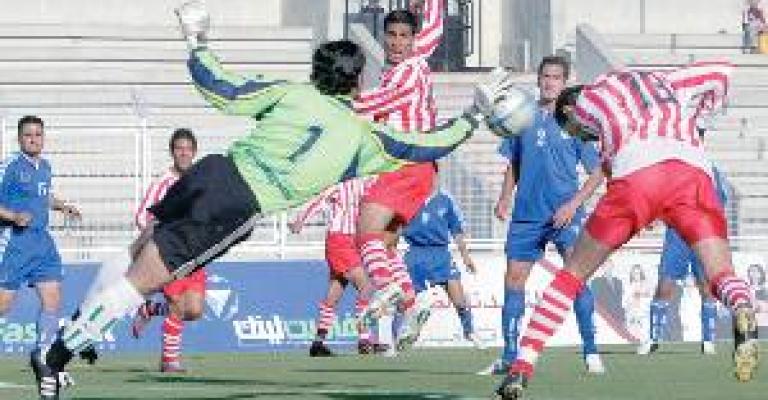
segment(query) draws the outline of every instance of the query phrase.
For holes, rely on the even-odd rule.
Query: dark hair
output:
[[[365,64],[365,57],[360,47],[351,41],[345,40],[338,40],[322,44],[315,50],[312,60],[312,70],[310,79],[316,88],[325,95],[347,95],[359,85],[359,78]]]
[[[556,102],[554,116],[558,124],[561,128],[565,127],[568,118],[564,109],[567,106],[574,106],[583,88],[583,85],[575,85],[564,89],[559,95]]]
[[[562,67],[564,79],[567,81],[570,75],[570,64],[568,60],[562,56],[552,55],[550,56],[545,56],[540,63],[538,69],[538,76],[539,78],[542,74],[545,66],[550,65],[557,65]]]
[[[411,28],[413,33],[415,34],[418,28],[418,19],[414,13],[408,10],[393,10],[386,15],[384,19],[384,26],[385,32],[391,24],[397,23],[408,24]]]
[[[172,154],[176,141],[184,139],[184,140],[188,140],[192,143],[195,150],[197,149],[197,140],[195,136],[191,130],[186,128],[179,128],[174,131],[169,141],[169,150]]]
[[[19,135],[21,135],[24,125],[29,124],[37,124],[44,128],[44,123],[42,119],[40,117],[32,115],[26,115],[28,116],[24,116],[18,121],[17,130]]]

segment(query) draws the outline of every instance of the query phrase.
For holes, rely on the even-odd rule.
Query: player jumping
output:
[[[565,266],[544,291],[522,336],[518,356],[496,392],[504,400],[521,398],[547,340],[556,333],[588,279],[610,254],[655,219],[660,219],[679,233],[701,261],[714,296],[733,311],[735,375],[739,381],[748,381],[753,377],[758,361],[757,325],[747,283],[734,273],[727,237],[726,219],[711,178],[711,167],[695,128],[698,116],[721,108],[726,97],[732,65],[718,62],[704,62],[667,72],[618,71],[603,75],[592,85],[567,89],[557,98],[556,119],[567,132],[584,139],[599,139],[609,181],[607,191],[588,220]]]
[[[396,303],[406,316],[406,331],[410,335],[417,335],[429,312],[429,306],[422,301],[416,302],[414,288],[402,258],[395,248],[385,245],[396,241],[397,229],[410,221],[422,206],[431,193],[433,182],[436,178],[436,166],[430,162],[411,164],[399,170],[381,175],[363,198],[358,226],[358,243],[363,262],[376,292],[370,303],[367,315],[375,315],[392,303]],[[413,2],[414,9],[423,11],[423,26],[419,30],[416,13],[408,10],[396,10],[389,13],[384,19],[385,47],[389,69],[382,74],[380,86],[372,91],[363,93],[356,97],[354,104],[356,111],[377,121],[384,122],[399,130],[426,133],[435,129],[437,112],[434,99],[431,74],[427,59],[439,45],[443,30],[445,0],[422,0]]]
[[[209,155],[194,164],[168,192],[161,202],[149,209],[158,221],[150,235],[144,235],[135,245],[137,256],[125,274],[116,278],[82,303],[80,316],[62,329],[53,345],[34,353],[32,359],[38,386],[53,379],[71,359],[73,353],[91,344],[119,320],[144,302],[146,296],[157,291],[172,280],[186,276],[217,258],[247,237],[261,217],[302,204],[328,187],[344,180],[398,169],[413,162],[430,162],[446,155],[468,138],[477,125],[479,115],[489,116],[503,86],[509,84],[508,79],[477,88],[473,105],[466,113],[430,135],[406,134],[380,124],[360,120],[351,107],[351,96],[357,91],[365,58],[360,48],[350,41],[334,41],[319,46],[312,56],[311,84],[300,84],[242,77],[225,71],[215,56],[205,46],[208,23],[208,13],[188,4],[179,11],[182,30],[191,50],[188,66],[191,79],[200,92],[212,105],[229,114],[251,116],[256,128],[232,143],[227,155]],[[58,399],[57,385],[53,394],[45,399]]]

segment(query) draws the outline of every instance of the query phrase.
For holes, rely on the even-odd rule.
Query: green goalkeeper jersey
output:
[[[228,114],[250,116],[254,121],[254,129],[232,143],[228,151],[238,169],[258,200],[263,213],[269,213],[301,204],[324,189],[346,179],[396,170],[409,163],[433,161],[449,153],[469,136],[477,123],[469,116],[456,119],[430,134],[398,132],[387,126],[365,120],[355,115],[348,97],[323,95],[312,85],[243,77],[224,70],[215,56],[208,49],[201,48],[192,52],[188,63],[189,73],[195,85],[209,103]]]

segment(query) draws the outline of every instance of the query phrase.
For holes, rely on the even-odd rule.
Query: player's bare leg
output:
[[[132,334],[134,338],[138,339],[141,335],[144,329],[155,316],[165,316],[169,314],[169,305],[170,301],[166,298],[166,302],[156,302],[151,299],[149,299],[137,309],[131,328]],[[147,242],[152,238],[153,226],[149,225],[147,228],[141,231],[139,237],[134,240],[130,247],[131,260],[135,260],[139,253]]]
[[[144,296],[155,292],[172,280],[172,276],[160,257],[157,246],[150,240],[141,250],[137,258],[124,275],[117,277],[105,285],[102,290],[95,291],[90,297],[85,299],[80,308],[80,315],[61,331],[56,341],[34,361],[34,370],[47,376],[53,376],[64,369],[75,353],[99,340],[115,323],[144,302]]]
[[[753,377],[759,362],[759,348],[757,338],[758,331],[754,307],[753,309],[746,284],[741,280],[734,277],[730,250],[727,240],[719,237],[711,237],[697,242],[691,247],[705,268],[705,276],[709,277],[712,293],[718,296],[720,301],[733,310],[734,342],[734,351],[733,356],[735,377],[742,382],[750,381]]]
[[[508,374],[497,389],[496,394],[503,400],[514,400],[522,398],[524,389],[532,375],[535,363],[543,349],[547,339],[553,335],[559,326],[563,323],[579,293],[583,290],[585,283],[614,250],[593,238],[586,231],[582,231],[574,247],[573,253],[568,258],[563,269],[557,273],[554,279],[542,294],[542,300],[534,307],[534,311],[530,321],[520,341],[520,350],[517,358],[510,368]]]

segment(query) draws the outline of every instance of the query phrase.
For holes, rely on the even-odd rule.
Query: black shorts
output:
[[[153,240],[158,247],[162,259],[176,278],[182,277],[225,253],[228,249],[247,238],[259,216],[260,208],[256,198],[231,159],[219,154],[206,156],[192,166],[167,192],[165,196],[160,202],[149,209],[157,221],[153,233]]]

